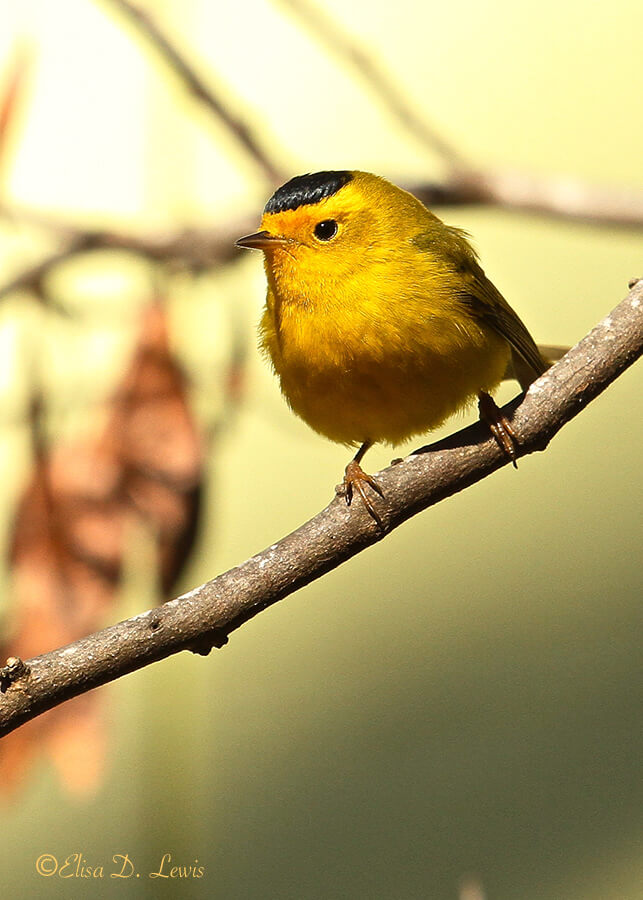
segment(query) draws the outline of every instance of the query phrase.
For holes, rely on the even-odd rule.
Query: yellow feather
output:
[[[378,176],[356,171],[301,176],[284,185],[268,202],[259,233],[240,240],[239,245],[263,249],[268,286],[267,300],[260,327],[260,343],[279,378],[281,389],[291,408],[315,430],[333,440],[349,445],[399,441],[434,428],[481,393],[492,391],[508,371],[519,373],[524,387],[547,367],[525,326],[482,271],[463,231],[446,226],[412,195]]]

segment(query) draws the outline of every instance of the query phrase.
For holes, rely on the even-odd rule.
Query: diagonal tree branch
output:
[[[260,168],[270,184],[276,186],[284,180],[283,171],[259,140],[251,127],[218,96],[199,74],[195,68],[168,38],[152,17],[130,0],[109,0],[111,5],[121,10],[156,49],[167,64],[195,99],[202,103],[229,131],[236,139],[249,156]]]
[[[348,509],[341,495],[299,529],[237,567],[167,603],[91,635],[68,646],[26,661],[11,659],[0,672],[0,736],[58,704],[185,648],[202,654],[225,643],[229,634],[261,611],[328,572],[378,540],[413,515],[479,481],[508,462],[480,422],[430,447],[422,448],[402,462],[383,471],[377,478],[386,498],[378,506],[385,528],[381,532],[367,512],[357,503]],[[524,398],[518,398],[505,408],[519,437],[519,455],[545,449],[552,437],[643,353],[643,280],[634,281],[629,295],[571,351],[532,385]]]
[[[430,123],[426,117],[417,113],[402,91],[398,88],[375,56],[366,51],[358,41],[340,27],[331,16],[304,0],[277,0],[280,4],[295,14],[319,41],[342,60],[352,65],[401,125],[418,141],[439,155],[449,167],[456,170],[469,168],[460,152],[441,135],[437,128]]]

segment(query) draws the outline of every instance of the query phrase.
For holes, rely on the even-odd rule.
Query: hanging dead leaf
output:
[[[204,455],[201,436],[189,410],[186,379],[172,355],[168,339],[166,316],[161,303],[155,302],[144,311],[138,342],[129,369],[109,405],[106,427],[100,438],[54,449],[48,454],[37,447],[34,471],[17,510],[10,553],[15,610],[13,634],[4,649],[4,657],[12,655],[28,658],[73,641],[99,627],[116,598],[132,528],[149,528],[157,541],[159,581],[165,593],[175,583],[194,541],[202,484]],[[105,730],[96,691],[56,708],[5,738],[0,748],[3,777],[0,788],[6,792],[14,791],[38,751],[50,753],[68,790],[86,792],[97,786],[102,770]]]

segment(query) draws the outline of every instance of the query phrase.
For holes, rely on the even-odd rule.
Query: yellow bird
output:
[[[381,177],[360,171],[326,171],[294,177],[276,191],[265,206],[260,232],[238,239],[237,246],[263,250],[268,284],[267,300],[260,326],[260,343],[279,377],[281,389],[291,408],[316,431],[337,442],[360,447],[343,476],[349,505],[356,489],[372,516],[382,525],[365,486],[381,492],[375,480],[361,469],[360,463],[367,449],[376,442],[396,443],[439,426],[445,419],[478,397],[481,415],[506,453],[515,463],[515,434],[489,394],[510,371],[524,389],[549,366],[522,321],[483,272],[463,230],[446,225],[412,195]]]

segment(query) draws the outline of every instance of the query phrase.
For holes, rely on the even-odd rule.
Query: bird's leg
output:
[[[370,447],[372,442],[368,441],[362,444],[351,462],[346,466],[344,480],[346,502],[350,507],[353,497],[354,491],[357,491],[369,513],[381,529],[383,529],[383,523],[366,491],[365,485],[369,485],[379,496],[383,497],[382,491],[374,478],[363,471],[360,464],[362,458]]]
[[[493,436],[500,448],[511,461],[514,467],[517,468],[516,457],[517,437],[510,422],[488,393],[481,391],[478,396],[478,406],[480,419],[488,425]]]

